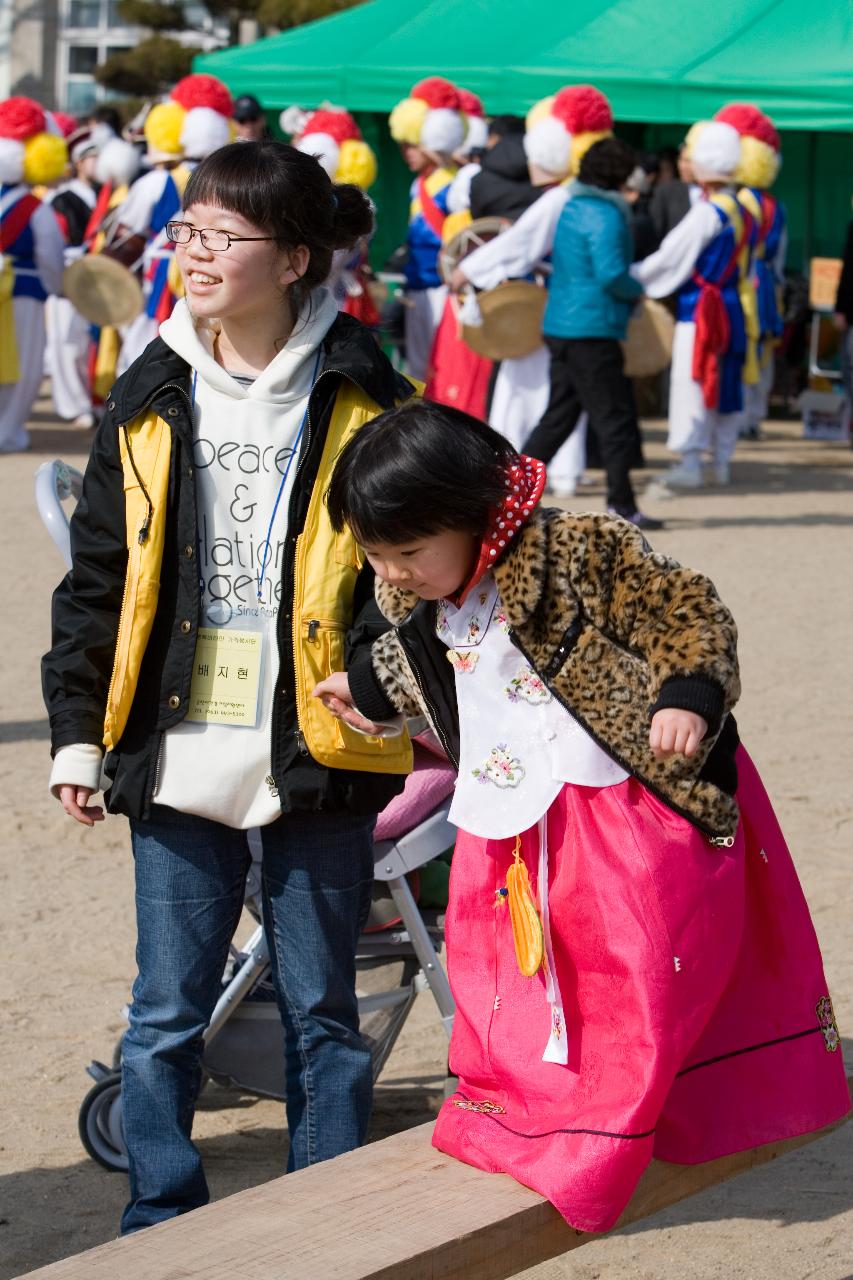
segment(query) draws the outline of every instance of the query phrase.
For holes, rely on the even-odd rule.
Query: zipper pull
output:
[[[309,752],[302,730],[298,729],[295,732],[297,747],[300,755],[307,756]]]
[[[314,619],[309,621],[308,626],[308,638],[311,642],[315,640],[320,626],[319,620]]]
[[[265,777],[265,782],[268,787],[273,798],[278,798],[279,792],[273,775],[270,774]]]
[[[709,837],[708,842],[712,847],[719,848],[732,848],[736,840],[734,836],[718,836],[716,837]]]

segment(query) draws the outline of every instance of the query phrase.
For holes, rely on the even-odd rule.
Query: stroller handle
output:
[[[62,501],[72,497],[77,501],[82,491],[83,476],[78,470],[57,459],[43,464],[35,472],[35,499],[40,518],[60,553],[67,569],[72,568],[69,519],[62,505]]]

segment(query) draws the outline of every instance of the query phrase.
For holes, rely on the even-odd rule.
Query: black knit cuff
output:
[[[725,699],[723,687],[708,677],[698,675],[694,676],[673,676],[664,681],[656,701],[651,709],[651,716],[663,709],[673,708],[691,712],[700,715],[708,724],[708,736],[715,736],[719,730],[725,710]]]
[[[356,709],[366,718],[376,722],[386,721],[394,718],[398,713],[397,709],[387,698],[375,674],[370,658],[367,656],[360,661],[354,663],[348,670],[349,687]]]

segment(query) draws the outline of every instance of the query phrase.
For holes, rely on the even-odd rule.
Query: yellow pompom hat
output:
[[[21,96],[13,96],[0,102],[0,182],[11,186],[23,182],[33,186],[49,185],[62,176],[68,164],[68,149],[60,129],[51,115],[32,99]]]
[[[401,144],[409,144],[439,155],[451,155],[460,148],[466,137],[467,123],[457,87],[443,77],[431,76],[417,83],[408,96],[394,107],[389,118],[389,129],[394,140]]]
[[[763,190],[768,190],[776,179],[781,165],[781,146],[779,134],[771,119],[754,104],[736,102],[725,105],[715,116],[715,120],[729,124],[737,130],[741,140],[741,159],[734,179],[741,184]]]
[[[300,151],[315,156],[330,178],[337,184],[353,184],[365,191],[375,180],[378,172],[376,157],[372,149],[363,139],[355,118],[344,109],[325,105],[299,120],[299,129],[293,143]]]
[[[604,94],[593,85],[564,86],[556,93],[537,102],[527,114],[524,146],[529,161],[559,179],[577,174],[584,154],[594,143],[613,133],[613,113],[609,102]]]
[[[169,99],[153,106],[145,119],[143,130],[147,145],[148,163],[156,163],[183,158],[200,160],[233,140],[235,132],[231,120],[233,103],[230,92],[220,80],[208,74],[191,74],[179,81],[172,90]]]

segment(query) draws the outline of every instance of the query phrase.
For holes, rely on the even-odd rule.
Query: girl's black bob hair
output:
[[[413,399],[381,414],[359,430],[339,455],[326,497],[332,525],[339,533],[347,524],[362,544],[387,543],[398,545],[447,530],[466,530],[478,536],[486,530],[490,513],[506,492],[506,468],[518,460],[518,453],[499,433],[475,418],[459,410],[422,399]]]
[[[211,154],[192,171],[183,195],[184,210],[196,203],[213,205],[237,213],[274,238],[280,248],[291,249],[304,244],[309,250],[309,264],[302,279],[290,287],[299,310],[312,289],[322,284],[331,272],[333,250],[353,247],[361,237],[369,235],[373,227],[372,205],[362,191],[352,184],[334,184],[316,158],[278,140],[230,143]]]

